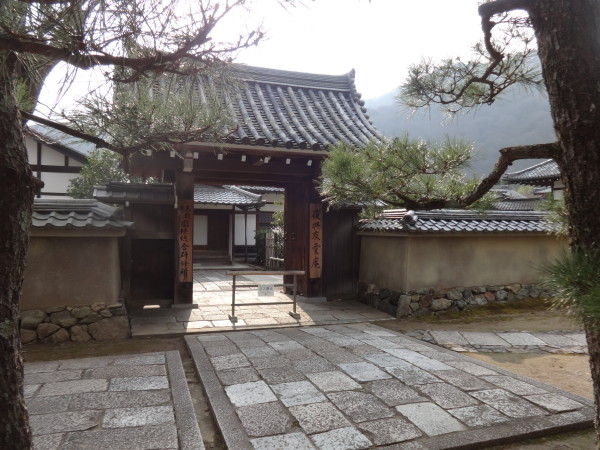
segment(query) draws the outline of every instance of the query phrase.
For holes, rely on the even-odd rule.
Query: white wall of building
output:
[[[244,245],[245,243],[244,226],[245,222],[243,214],[236,214],[235,219],[235,245]],[[255,245],[256,219],[256,213],[248,213],[247,218],[247,224],[246,228],[247,234],[247,245]]]
[[[193,241],[193,245],[207,245],[207,231],[208,217],[205,215],[194,215]]]

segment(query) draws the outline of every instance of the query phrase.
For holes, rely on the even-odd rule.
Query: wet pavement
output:
[[[594,417],[591,401],[469,358],[463,355],[367,323],[355,324],[245,331],[186,336],[186,340],[218,424],[228,448],[281,449],[360,449],[375,446],[417,449],[457,448],[464,446],[480,447],[509,440],[590,426]]]

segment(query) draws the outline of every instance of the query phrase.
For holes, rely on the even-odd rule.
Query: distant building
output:
[[[553,199],[563,199],[563,194],[564,186],[560,178],[560,171],[556,162],[552,159],[547,160],[517,172],[507,173],[503,178],[504,183],[526,185],[541,187],[547,187],[551,188]]]

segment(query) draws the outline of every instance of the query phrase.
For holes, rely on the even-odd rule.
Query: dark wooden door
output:
[[[174,247],[173,240],[161,239],[132,239],[131,266],[131,298],[129,304],[132,308],[142,307],[146,304],[151,304],[150,300],[172,300],[174,292],[173,288],[174,266]]]
[[[207,248],[208,250],[228,252],[229,248],[230,231],[229,222],[229,213],[220,213],[209,213],[207,220]]]

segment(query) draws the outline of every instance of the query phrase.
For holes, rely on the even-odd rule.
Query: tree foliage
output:
[[[67,190],[67,194],[75,198],[93,198],[94,187],[105,185],[109,182],[126,182],[130,179],[121,166],[122,157],[114,152],[96,149],[90,152],[87,163],[83,165],[80,173],[78,177],[72,179]]]
[[[441,143],[431,143],[420,140],[414,140],[407,136],[382,142],[371,142],[363,149],[340,144],[332,150],[322,166],[321,194],[332,204],[372,204],[379,201],[391,206],[408,208],[445,206],[452,207],[464,206],[462,199],[476,187],[477,180],[468,180],[465,173],[471,158],[473,148],[472,144],[457,140],[448,139]]]

